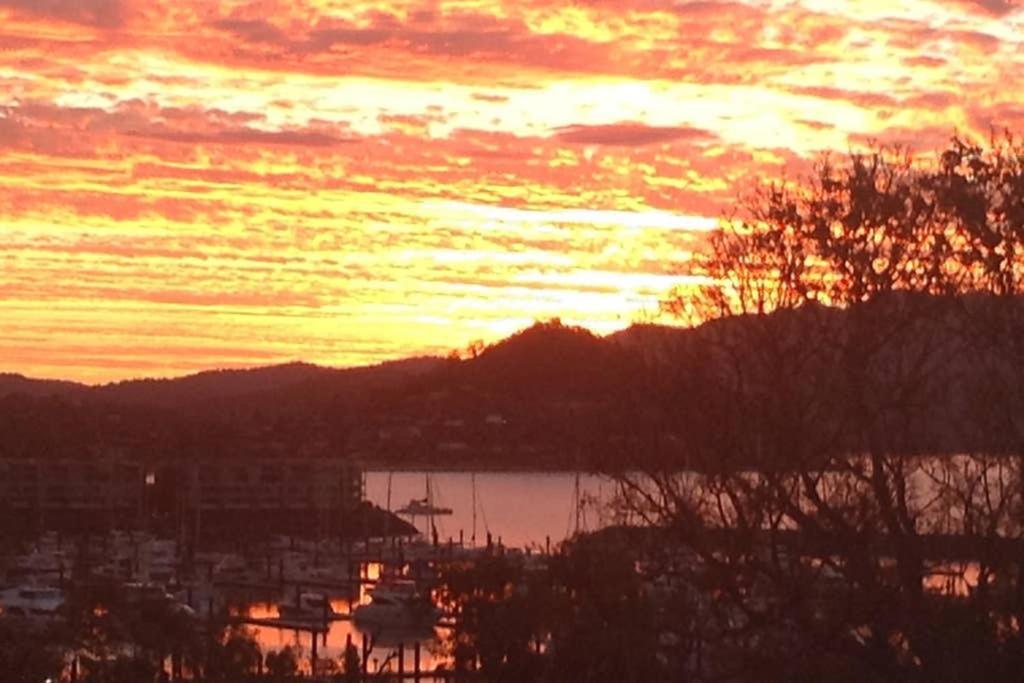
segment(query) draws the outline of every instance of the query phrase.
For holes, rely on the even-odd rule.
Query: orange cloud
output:
[[[627,0],[617,3],[483,0],[455,5],[424,0],[337,3],[318,0],[237,0],[215,4],[193,0],[0,0],[0,311],[10,332],[0,341],[1,370],[97,380],[296,359],[345,365],[459,347],[468,339],[493,339],[537,318],[553,316],[608,332],[655,308],[659,294],[686,271],[704,232],[757,179],[799,174],[816,154],[881,140],[931,151],[955,130],[984,135],[993,127],[1024,125],[1024,12],[1009,2],[954,0],[855,3]]]

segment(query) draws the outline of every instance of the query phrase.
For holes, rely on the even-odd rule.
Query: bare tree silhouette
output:
[[[619,474],[623,506],[663,532],[650,536],[648,572],[681,604],[676,622],[663,626],[689,646],[683,666],[693,679],[784,680],[846,675],[855,680],[958,680],[1009,677],[1021,660],[1022,485],[1019,393],[1024,385],[1019,284],[1024,246],[1024,148],[1008,133],[980,146],[957,137],[938,158],[917,160],[901,149],[879,148],[843,159],[823,158],[806,181],[761,186],[746,199],[736,217],[722,222],[700,263],[705,283],[672,293],[665,310],[698,323],[705,343],[679,352],[676,373],[661,382],[679,439],[665,467],[638,464],[633,473]],[[967,434],[982,452],[947,453]]]

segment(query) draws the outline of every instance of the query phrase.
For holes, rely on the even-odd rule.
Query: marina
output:
[[[132,528],[102,531],[60,528],[34,535],[8,535],[7,551],[0,559],[4,580],[0,597],[0,620],[37,624],[65,620],[65,602],[71,595],[111,595],[133,612],[178,615],[199,632],[225,627],[245,629],[264,652],[287,650],[298,654],[298,669],[308,674],[328,672],[354,642],[366,677],[381,671],[402,676],[437,672],[441,681],[451,656],[443,652],[441,634],[453,625],[433,593],[439,566],[476,561],[489,556],[525,557],[561,541],[572,530],[573,511],[579,497],[574,474],[433,473],[427,478],[420,472],[369,472],[358,487],[368,499],[347,507],[374,506],[385,521],[372,535],[328,535],[322,532],[332,524],[321,513],[319,523],[296,534],[241,535],[246,541],[198,531],[196,525],[219,527],[218,511],[195,497],[198,513],[191,524],[175,524],[173,537],[159,533],[168,526],[154,519],[150,530],[140,529],[138,509],[129,516]],[[558,488],[561,495],[546,497],[540,516],[548,525],[531,525],[532,516],[509,518],[488,509],[488,495],[506,499],[525,486]],[[250,507],[254,521],[267,516],[267,505],[235,493],[235,509]],[[388,496],[410,502],[390,513]],[[180,663],[168,662],[168,670],[187,676]],[[129,507],[145,505],[145,482],[141,494]],[[61,512],[55,504],[43,505],[36,510]],[[69,663],[87,655],[69,653]],[[400,517],[406,517],[415,527],[403,526]],[[511,548],[505,538],[513,539],[521,545]],[[568,520],[560,525],[549,524],[554,519]],[[48,514],[50,524],[61,515]]]

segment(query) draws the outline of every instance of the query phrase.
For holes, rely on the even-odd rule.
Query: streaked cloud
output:
[[[658,143],[663,143],[681,139],[713,142],[715,136],[709,132],[694,128],[684,127],[652,126],[636,123],[615,123],[617,124],[567,126],[556,130],[556,136],[560,139],[571,143],[625,146],[639,146]]]
[[[955,131],[985,136],[992,127],[1024,125],[1024,9],[1006,0],[809,0],[506,2],[250,0],[210,3],[191,0],[0,0],[0,310],[7,332],[0,341],[5,370],[97,380],[296,359],[345,365],[462,346],[470,339],[499,337],[539,317],[554,316],[609,332],[654,309],[660,291],[681,276],[706,231],[756,179],[799,174],[816,154],[882,140],[933,151]]]
[[[105,28],[115,28],[123,22],[124,8],[123,0],[0,0],[0,8],[9,8],[19,13],[23,13],[47,19],[95,26]]]

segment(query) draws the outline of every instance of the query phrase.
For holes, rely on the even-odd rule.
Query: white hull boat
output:
[[[371,601],[354,609],[353,618],[357,624],[372,626],[405,627],[424,625],[431,625],[439,618],[440,613],[436,606],[431,603],[429,595],[421,593],[413,581],[401,580],[380,583],[370,591]]]
[[[56,588],[31,586],[20,586],[0,592],[0,601],[3,616],[24,617],[32,619],[52,619],[59,616],[60,610],[64,603],[64,596],[62,591]]]
[[[314,622],[325,622],[333,619],[338,616],[327,597],[319,593],[304,592],[299,595],[297,600],[279,603],[278,612],[281,619],[291,621]]]

